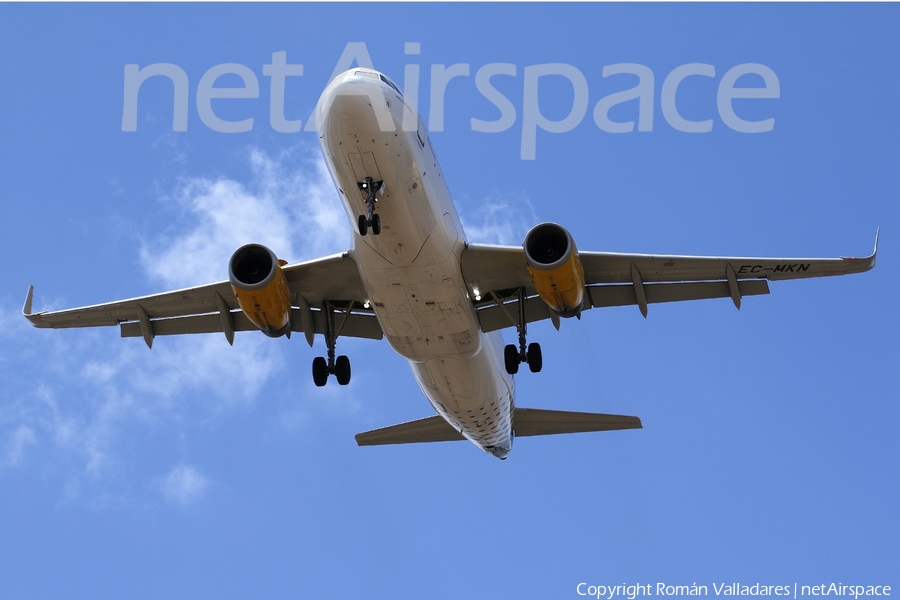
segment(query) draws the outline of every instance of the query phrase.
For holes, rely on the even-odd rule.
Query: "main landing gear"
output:
[[[379,235],[381,231],[381,222],[380,215],[375,213],[376,194],[383,186],[383,181],[375,181],[370,177],[366,177],[364,182],[358,183],[360,189],[366,196],[367,214],[358,216],[358,229],[361,236],[365,236],[370,226],[374,235]]]
[[[528,364],[530,371],[534,373],[540,372],[542,367],[542,353],[540,345],[536,343],[526,344],[525,296],[521,287],[518,291],[518,303],[519,311],[517,327],[518,337],[518,347],[512,343],[504,347],[504,360],[507,373],[513,375],[518,372],[519,364],[524,362]]]
[[[327,357],[316,357],[312,364],[312,374],[315,385],[321,387],[326,385],[329,375],[334,374],[339,384],[343,386],[349,383],[351,376],[351,370],[349,358],[345,355],[335,356],[336,341],[338,332],[334,325],[334,310],[330,304],[326,303],[322,310],[325,315],[325,336],[327,348]]]
[[[329,374],[334,374],[337,380],[340,385],[347,385],[351,377],[351,369],[349,359],[346,355],[337,356],[335,361],[333,349],[330,349],[328,361],[323,357],[317,357],[313,359],[312,370],[313,378],[315,385],[321,387],[326,385]]]

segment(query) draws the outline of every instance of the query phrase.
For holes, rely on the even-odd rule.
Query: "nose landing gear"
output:
[[[358,229],[361,236],[365,236],[370,226],[374,235],[379,235],[381,231],[381,222],[380,215],[375,213],[376,194],[383,189],[384,181],[375,181],[370,177],[366,177],[364,182],[358,183],[360,189],[366,196],[367,214],[358,216]]]

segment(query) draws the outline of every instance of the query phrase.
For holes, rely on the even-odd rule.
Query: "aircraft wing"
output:
[[[742,296],[769,294],[767,281],[842,275],[867,271],[874,267],[876,261],[878,234],[872,255],[862,258],[783,258],[719,257],[588,252],[579,252],[584,271],[588,302],[584,308],[630,305],[638,305],[645,317],[650,303],[730,297],[739,309]],[[463,274],[469,286],[482,297],[476,303],[484,332],[515,326],[519,308],[516,290],[524,290],[526,323],[556,317],[537,295],[528,273],[522,247],[469,244],[461,256]]]
[[[258,330],[239,308],[230,283],[226,280],[196,287],[90,306],[55,311],[32,313],[33,286],[29,290],[22,313],[36,328],[64,328],[120,325],[122,337],[150,337],[165,335]],[[355,261],[346,253],[282,267],[295,307],[291,315],[292,331],[303,331],[303,310],[309,310],[311,318],[307,339],[312,340],[312,333],[325,333],[325,319],[320,308],[326,301],[344,314],[340,335],[376,339],[381,339],[383,335],[373,311],[362,306],[366,298]]]

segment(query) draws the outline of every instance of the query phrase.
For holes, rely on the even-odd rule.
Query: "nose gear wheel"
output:
[[[360,189],[366,196],[367,214],[358,216],[358,230],[361,236],[365,236],[369,228],[371,228],[373,235],[379,235],[381,231],[381,222],[380,215],[375,213],[375,205],[377,201],[376,194],[382,190],[384,185],[384,181],[375,181],[370,177],[366,177],[364,181],[358,183]]]

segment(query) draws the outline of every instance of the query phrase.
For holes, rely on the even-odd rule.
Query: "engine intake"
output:
[[[291,305],[289,289],[281,266],[287,262],[279,260],[269,248],[258,244],[247,244],[237,249],[229,261],[229,278],[238,304],[247,317],[269,337],[279,337],[291,331]]]
[[[574,240],[567,230],[555,223],[543,223],[532,228],[526,236],[523,245],[524,254],[529,274],[538,294],[551,309],[562,317],[578,316],[583,308],[585,289],[585,281],[583,269]]]

